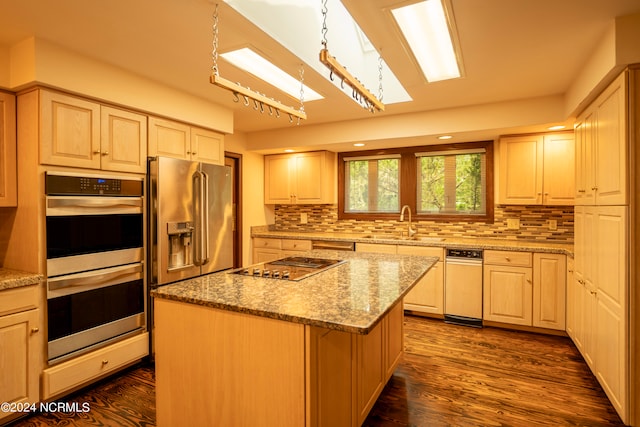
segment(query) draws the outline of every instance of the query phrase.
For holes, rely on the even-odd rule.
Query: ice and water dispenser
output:
[[[167,225],[167,231],[169,242],[169,247],[168,256],[169,256],[168,269],[170,270],[193,266],[192,251],[191,246],[192,244],[193,222],[169,222]]]

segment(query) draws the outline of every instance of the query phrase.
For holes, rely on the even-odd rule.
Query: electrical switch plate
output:
[[[307,224],[308,222],[308,214],[306,213],[301,213],[300,216],[300,223],[303,224]]]
[[[548,226],[549,230],[557,230],[557,220],[548,220]]]
[[[520,228],[520,222],[519,218],[509,218],[511,219],[507,219],[507,228],[509,229],[516,230]]]

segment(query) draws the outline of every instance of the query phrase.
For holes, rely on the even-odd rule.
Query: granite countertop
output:
[[[37,284],[43,280],[43,276],[39,274],[25,272],[3,268],[0,268],[0,291],[10,289]]]
[[[334,259],[343,259],[348,261],[297,282],[266,278],[244,276],[220,272],[159,287],[151,292],[152,297],[194,304],[349,332],[363,334],[369,333],[381,319],[437,261],[437,257],[424,257],[409,255],[396,255],[322,250],[306,252],[304,256]]]
[[[251,237],[290,239],[300,239],[330,241],[343,241],[361,243],[394,244],[413,246],[424,246],[467,249],[502,250],[564,254],[573,257],[574,245],[570,243],[547,242],[543,240],[522,240],[502,238],[482,238],[438,236],[431,236],[421,235],[425,240],[415,239],[417,240],[400,239],[394,236],[382,234],[377,234],[373,239],[371,233],[292,232],[288,231],[273,231],[256,227],[251,233]]]

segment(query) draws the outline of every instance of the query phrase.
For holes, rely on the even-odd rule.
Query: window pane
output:
[[[485,214],[485,153],[468,153],[467,154],[423,156],[418,157],[419,172],[418,177],[418,204],[417,209],[419,213],[440,214]]]
[[[399,158],[386,159],[354,160],[345,162],[345,211],[350,212],[399,212]]]

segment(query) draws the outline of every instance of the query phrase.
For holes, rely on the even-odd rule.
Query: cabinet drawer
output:
[[[312,241],[308,240],[281,239],[281,249],[289,251],[307,251],[312,249]]]
[[[501,265],[511,266],[530,267],[532,266],[532,254],[529,252],[515,252],[507,251],[485,250],[484,253],[484,264]]]
[[[254,248],[263,248],[278,249],[282,249],[282,243],[281,239],[259,238],[254,238]]]
[[[78,387],[115,371],[148,355],[149,346],[148,333],[136,336],[65,362],[43,371],[42,380],[42,399],[46,400]]]
[[[443,248],[439,247],[432,247],[410,246],[405,246],[399,245],[397,249],[397,254],[408,254],[413,255],[434,257],[438,257],[438,261],[443,261]]]
[[[0,315],[10,314],[37,308],[39,304],[40,286],[38,285],[32,285],[23,287],[0,291]]]

